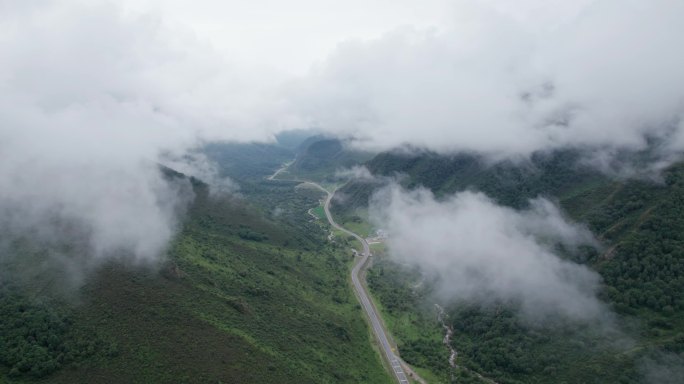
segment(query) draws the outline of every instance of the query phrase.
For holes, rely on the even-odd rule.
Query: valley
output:
[[[684,49],[684,0],[431,0],[417,1],[0,0],[0,384],[684,384]]]
[[[504,303],[482,308],[472,303],[441,302],[433,297],[434,283],[418,268],[396,262],[385,244],[369,244],[368,205],[374,190],[382,187],[382,180],[338,180],[335,175],[310,169],[303,173],[291,166],[298,161],[291,150],[249,145],[211,148],[210,152],[225,174],[240,184],[239,195],[213,196],[204,182],[192,180],[196,197],[163,265],[143,269],[119,261],[100,266],[75,292],[47,294],[52,284],[65,276],[64,269],[45,270],[30,278],[3,285],[5,319],[55,315],[62,319],[54,344],[44,344],[48,355],[28,355],[30,350],[5,348],[4,373],[6,382],[189,382],[296,382],[541,383],[553,376],[558,383],[580,377],[585,382],[638,382],[643,359],[657,360],[663,351],[678,351],[682,341],[681,312],[675,300],[656,307],[647,300],[627,308],[609,284],[603,296],[620,315],[618,335],[571,323],[530,327],[518,322],[514,304]],[[514,207],[543,190],[561,197],[561,204],[576,220],[587,220],[609,245],[601,255],[592,252],[566,255],[608,273],[635,236],[663,206],[670,207],[665,187],[645,181],[614,182],[597,173],[556,169],[564,163],[544,160],[534,177],[517,178],[530,186],[507,180],[510,171],[529,172],[506,165],[477,169],[475,163],[427,156],[409,162],[423,170],[412,175],[411,167],[395,168],[411,174],[401,182],[428,185],[446,195],[462,186],[475,185]],[[451,168],[454,176],[443,178],[439,185],[420,177],[436,174],[423,169],[438,161],[457,161]],[[392,154],[381,154],[365,164],[376,176],[396,171],[382,169],[378,164],[401,164],[405,159],[385,160]],[[14,251],[39,261],[46,256],[38,248],[15,246]],[[666,172],[669,188],[676,188],[680,167]],[[614,209],[637,209],[629,214],[613,212],[616,222],[604,216]],[[7,347],[16,342],[7,327],[2,340]],[[238,164],[256,164],[255,156],[261,164],[245,173]],[[643,202],[626,205],[621,201],[634,201],[635,192]],[[7,272],[22,267],[5,261]],[[615,345],[608,340],[617,335],[625,341]],[[46,364],[42,371],[21,368]],[[346,226],[361,228],[362,234],[349,230]],[[543,173],[562,177],[553,181]]]

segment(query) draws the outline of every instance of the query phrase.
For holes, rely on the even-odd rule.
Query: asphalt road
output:
[[[295,160],[293,160],[289,162],[283,164],[282,167],[277,170],[271,175],[266,178],[268,180],[273,181],[278,175],[289,167]]]
[[[366,240],[357,234],[337,224],[334,220],[330,212],[330,203],[334,194],[315,183],[311,182],[306,182],[326,192],[327,196],[324,205],[324,209],[327,219],[331,226],[357,239],[362,245],[361,259],[357,261],[352,270],[351,275],[354,289],[371,323],[374,334],[382,349],[387,361],[390,365],[395,377],[400,384],[409,384],[409,380],[403,362],[395,352],[381,323],[377,310],[372,304],[365,287],[361,282],[361,275],[371,255],[369,244]],[[421,381],[415,374],[411,374],[417,379]]]

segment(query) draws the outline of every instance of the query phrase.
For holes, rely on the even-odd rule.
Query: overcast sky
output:
[[[291,1],[263,0],[246,1],[188,0],[124,0],[125,8],[132,13],[151,13],[180,28],[186,28],[196,33],[198,37],[209,42],[217,49],[233,60],[270,69],[289,74],[304,74],[312,64],[323,59],[334,50],[337,44],[345,40],[377,38],[389,31],[401,26],[410,25],[422,28],[438,27],[444,23],[449,1],[438,0],[414,1],[407,0],[347,1],[325,0],[295,0]]]
[[[575,1],[543,0],[371,1],[213,1],[147,0],[124,2],[125,15],[149,17],[164,25],[167,40],[184,36],[184,52],[202,45],[224,63],[212,76],[238,78],[230,93],[249,94],[240,106],[227,102],[213,107],[234,109],[239,121],[221,121],[218,136],[246,136],[238,132],[248,129],[256,137],[283,129],[315,127],[336,134],[357,138],[360,144],[382,150],[409,142],[442,151],[475,150],[494,156],[526,155],[533,151],[570,146],[643,149],[649,136],[667,141],[663,153],[667,156],[684,148],[684,137],[681,132],[684,97],[684,53],[680,49],[684,3],[676,0],[579,0]],[[211,90],[220,94],[227,92],[225,87]]]
[[[683,31],[684,2],[676,0],[581,0],[575,1],[543,0],[373,1],[272,1],[150,0],[111,2],[100,0],[45,0],[29,2],[0,1],[5,88],[34,100],[37,92],[62,104],[90,102],[104,95],[149,107],[193,136],[211,139],[268,140],[279,130],[311,127],[359,140],[357,144],[381,150],[408,143],[445,152],[467,150],[503,157],[568,146],[643,149],[649,137],[664,139],[663,154],[679,153],[684,147],[682,120],[684,104],[684,52],[679,48]]]

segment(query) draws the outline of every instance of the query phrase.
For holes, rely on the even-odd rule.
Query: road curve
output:
[[[294,159],[290,161],[282,164],[281,168],[277,169],[273,174],[269,175],[269,176],[265,178],[270,181],[274,181],[277,176],[282,172],[286,170],[295,160]]]
[[[360,260],[356,262],[351,272],[351,277],[354,289],[371,323],[374,334],[382,349],[387,361],[390,365],[394,375],[400,384],[409,384],[409,380],[405,368],[405,364],[394,351],[390,343],[387,335],[381,323],[379,315],[376,308],[372,304],[365,287],[361,282],[360,276],[371,255],[369,244],[363,237],[341,226],[335,222],[329,209],[334,193],[327,190],[318,184],[313,182],[304,182],[325,192],[327,195],[324,205],[325,214],[331,226],[353,237],[361,243],[363,248]],[[413,377],[422,382],[422,380],[412,373]]]

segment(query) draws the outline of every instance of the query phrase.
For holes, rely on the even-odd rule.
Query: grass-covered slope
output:
[[[205,187],[196,182],[197,197],[161,268],[147,268],[114,262],[101,266],[88,275],[83,285],[68,296],[51,294],[43,289],[47,280],[58,283],[67,276],[55,274],[13,286],[5,279],[0,294],[0,382],[99,383],[361,383],[391,383],[372,345],[368,329],[347,280],[351,257],[348,252],[327,243],[324,232],[309,220],[306,210],[316,205],[319,195],[305,189],[295,190],[293,183],[262,182],[247,187],[256,191],[254,199],[210,198]]]

